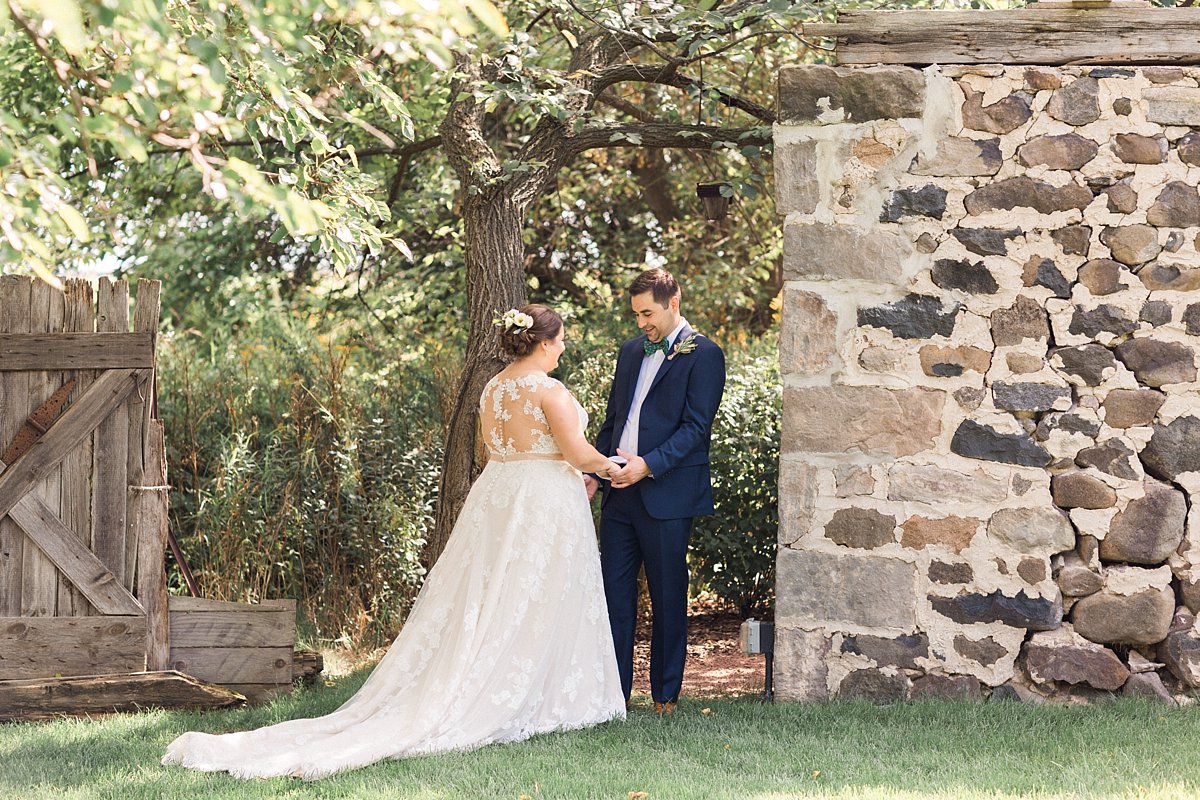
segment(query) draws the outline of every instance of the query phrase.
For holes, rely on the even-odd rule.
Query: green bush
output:
[[[782,390],[775,339],[763,339],[744,350],[728,352],[726,389],[714,427],[710,457],[716,514],[696,519],[691,539],[690,550],[693,590],[707,589],[737,608],[744,617],[770,606],[773,598],[778,522],[778,471]]]
[[[438,382],[428,360],[382,347],[343,328],[321,333],[283,313],[262,313],[232,331],[217,325],[205,334],[167,333],[160,348],[159,409],[167,430],[172,527],[206,597],[246,601],[272,597],[295,597],[318,638],[369,646],[387,641],[396,632],[422,581],[421,549],[432,520],[442,450]],[[181,590],[181,578],[173,571],[174,589]]]

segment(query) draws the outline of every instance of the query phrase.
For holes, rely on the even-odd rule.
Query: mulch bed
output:
[[[689,615],[688,654],[684,674],[683,695],[693,697],[722,697],[756,695],[762,692],[764,686],[765,664],[763,655],[746,656],[742,654],[739,643],[739,633],[742,620],[736,613],[718,610],[693,610]],[[648,677],[650,641],[650,620],[647,612],[639,621],[634,652],[634,694],[649,695]]]

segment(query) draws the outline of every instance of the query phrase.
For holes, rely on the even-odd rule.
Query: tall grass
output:
[[[281,313],[257,316],[232,331],[215,327],[203,335],[179,331],[164,337],[160,351],[159,412],[168,433],[169,475],[173,486],[170,522],[206,597],[252,601],[268,597],[296,597],[317,638],[374,646],[393,636],[419,587],[424,572],[419,557],[434,509],[442,436],[437,358],[429,358],[419,341],[399,352],[334,325],[318,331]]]

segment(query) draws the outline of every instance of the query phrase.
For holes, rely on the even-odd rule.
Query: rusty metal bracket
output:
[[[29,416],[7,449],[0,456],[0,460],[10,465],[31,448],[36,441],[44,434],[58,417],[77,383],[77,378],[71,378],[37,409]]]

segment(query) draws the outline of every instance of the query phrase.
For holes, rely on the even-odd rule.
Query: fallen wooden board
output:
[[[813,23],[804,25],[805,38],[836,38],[836,62],[841,65],[882,64],[1026,64],[1049,65],[1080,64],[1200,64],[1200,7],[1154,8],[1043,9],[1031,8],[989,11],[968,10],[850,11],[839,13],[837,24]]]
[[[48,720],[63,717],[132,712],[152,708],[177,709],[218,709],[245,705],[245,697],[224,687],[208,684],[187,675],[172,671],[158,671],[13,681],[0,681],[0,722]]]
[[[293,682],[300,681],[307,685],[313,685],[323,670],[323,657],[319,652],[295,650],[293,654]]]

